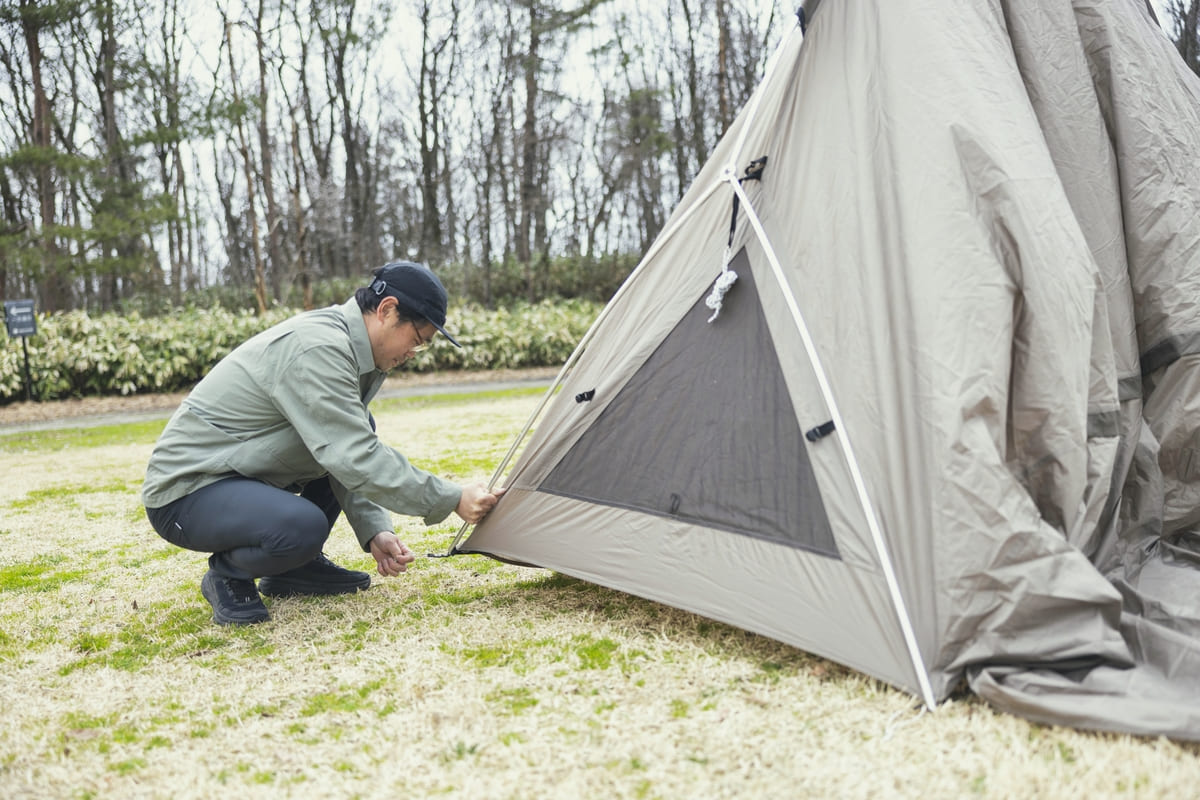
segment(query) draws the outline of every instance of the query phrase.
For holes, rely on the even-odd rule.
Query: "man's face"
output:
[[[436,329],[428,322],[420,324],[410,321],[401,321],[394,304],[387,304],[386,308],[381,307],[379,321],[372,337],[372,348],[375,364],[379,370],[387,372],[401,365],[418,352],[427,348],[436,333]]]

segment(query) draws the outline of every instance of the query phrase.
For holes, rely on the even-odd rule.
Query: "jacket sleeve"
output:
[[[428,525],[444,520],[456,507],[461,496],[460,486],[412,465],[402,453],[382,443],[370,425],[367,411],[359,396],[357,367],[351,354],[336,346],[323,344],[299,350],[292,358],[282,360],[271,387],[271,396],[281,413],[288,419],[317,463],[328,472],[335,486],[344,492],[339,499],[362,545],[378,532],[393,529],[390,523],[385,511],[423,517]]]
[[[369,550],[369,542],[377,533],[385,531],[395,531],[390,512],[386,509],[361,496],[349,491],[337,480],[331,477],[330,486],[364,552]]]

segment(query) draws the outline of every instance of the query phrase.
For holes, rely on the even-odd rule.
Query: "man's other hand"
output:
[[[415,560],[415,555],[406,545],[402,543],[394,533],[385,531],[377,534],[370,541],[369,545],[371,554],[376,560],[378,573],[382,576],[389,577],[395,577],[406,571],[408,565]]]

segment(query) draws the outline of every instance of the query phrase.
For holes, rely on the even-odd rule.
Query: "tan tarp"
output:
[[[989,701],[1033,720],[1200,740],[1200,87],[1139,0],[823,0],[804,35],[787,39],[768,77],[683,199],[665,232],[598,322],[509,476],[510,493],[459,549],[545,566],[758,631],[857,668],[936,703],[962,679]],[[748,181],[732,251],[744,252],[755,286],[729,289],[727,303],[759,302],[800,430],[836,421],[834,433],[808,441],[806,452],[836,544],[837,557],[648,510],[540,488],[566,456],[590,469],[628,470],[628,452],[607,451],[584,435],[722,274],[734,188],[729,178],[764,154],[769,159],[760,181]],[[724,414],[702,417],[707,425],[734,424],[757,387],[707,384],[672,388],[706,398]],[[693,435],[650,381],[642,403],[621,402],[622,414],[662,418],[662,437]],[[796,455],[757,448],[738,456],[761,467]],[[696,338],[709,348],[736,337],[728,327]],[[726,486],[705,486],[720,499],[742,496]]]

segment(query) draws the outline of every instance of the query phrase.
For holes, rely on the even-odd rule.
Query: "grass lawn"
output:
[[[504,565],[480,556],[421,559],[401,579],[379,579],[364,593],[336,598],[267,600],[273,621],[249,628],[217,627],[198,589],[206,556],[173,548],[153,534],[138,501],[142,473],[161,422],[0,436],[0,798],[416,797],[493,798],[1183,798],[1200,796],[1200,745],[1048,727],[996,712],[969,695],[957,696],[932,713],[920,711],[913,697],[820,658],[696,616],[541,570]],[[383,401],[374,406],[381,436],[418,464],[458,481],[487,478],[539,399],[540,389],[490,394]],[[453,520],[428,530],[417,520],[397,518],[398,529],[417,553],[444,552],[457,529]],[[340,521],[325,551],[343,565],[369,570],[374,563]]]

